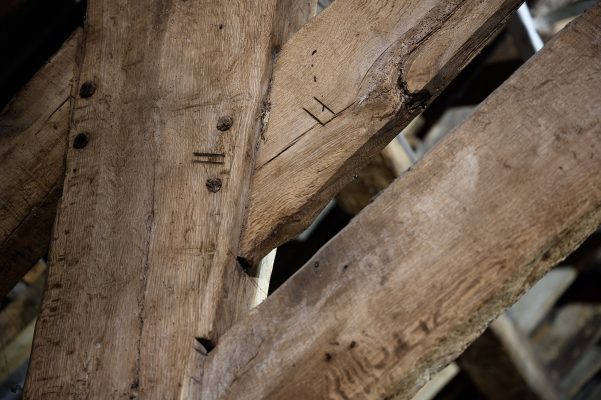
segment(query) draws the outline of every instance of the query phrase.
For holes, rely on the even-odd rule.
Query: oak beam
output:
[[[360,0],[341,0],[335,2],[309,23],[284,46],[275,66],[267,128],[263,134],[253,177],[249,215],[241,242],[240,255],[254,265],[273,248],[300,233],[338,191],[439,93],[480,50],[508,16],[519,4],[520,0],[444,0],[431,0],[367,2]]]
[[[551,267],[575,249],[601,223],[601,124],[598,106],[601,96],[601,3],[570,25],[498,89],[467,120],[375,200],[289,280],[242,321],[231,328],[207,358],[203,368],[202,399],[357,398],[411,397],[430,376],[456,358],[495,318]]]
[[[51,246],[48,284],[43,300],[24,398],[124,398],[187,398],[197,384],[196,361],[198,354],[210,348],[224,331],[256,302],[258,286],[235,261],[253,166],[256,143],[263,127],[264,101],[269,87],[274,49],[285,36],[275,31],[281,26],[275,20],[287,16],[286,8],[274,0],[259,3],[247,1],[128,2],[95,0],[88,3],[79,97],[74,101],[64,186]]]
[[[239,255],[253,266],[273,248],[302,231],[325,204],[428,102],[433,99],[484,45],[519,1],[501,0],[454,2],[435,0],[400,3],[390,0],[381,11],[355,0],[346,0],[335,3],[298,33],[277,57],[276,71],[271,98],[265,110],[264,119],[269,128],[264,132],[258,163],[254,174],[250,210]],[[273,35],[276,52],[315,10],[315,1],[279,0],[277,13],[288,9],[288,19],[278,17]],[[330,123],[333,113],[326,109],[326,103],[345,109]],[[322,127],[311,115],[324,119],[327,127]],[[50,230],[50,221],[45,224],[39,222],[40,229]],[[404,72],[401,86],[397,85],[401,68]],[[28,250],[29,254],[41,256],[40,251]]]

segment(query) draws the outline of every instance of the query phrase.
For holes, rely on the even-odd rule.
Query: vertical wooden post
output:
[[[125,2],[114,0],[89,1],[79,85],[72,115],[64,190],[51,245],[50,276],[37,329],[25,398],[181,398],[190,393],[198,351],[205,352],[236,319],[248,309],[258,287],[235,261],[254,159],[271,72],[274,41],[284,37],[275,33],[277,16],[286,15],[276,1],[173,1]]]

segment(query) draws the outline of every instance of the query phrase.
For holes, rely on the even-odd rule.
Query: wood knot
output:
[[[209,191],[213,193],[214,193],[218,192],[221,188],[222,184],[222,182],[220,178],[208,178],[206,182],[206,186]]]
[[[81,86],[79,92],[80,97],[84,98],[88,98],[92,96],[95,92],[97,88],[96,84],[94,82],[90,81],[85,81]]]
[[[217,129],[220,131],[226,131],[230,129],[233,124],[233,119],[229,116],[221,116],[223,117],[219,117],[217,124]]]

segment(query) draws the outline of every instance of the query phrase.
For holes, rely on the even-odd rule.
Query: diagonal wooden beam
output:
[[[403,175],[321,250],[302,269],[242,321],[232,327],[204,362],[202,399],[358,398],[409,398],[433,374],[459,355],[486,326],[544,273],[578,246],[601,223],[601,123],[598,105],[601,99],[601,3],[569,26],[485,101],[471,118],[453,132],[411,170]]]
[[[115,0],[93,0],[88,5],[78,97],[74,100],[64,187],[51,246],[48,282],[38,323],[25,394],[25,398],[186,398],[196,385],[196,360],[235,320],[252,306],[257,295],[257,284],[237,265],[236,256],[258,136],[261,132],[264,101],[269,85],[274,48],[281,39],[298,23],[280,24],[278,19],[291,16],[286,7],[302,8],[289,1],[249,1],[123,2]]]
[[[57,203],[61,193],[69,118],[71,83],[75,66],[75,55],[82,32],[78,30],[69,38],[61,49],[32,79],[0,113],[0,296],[1,299],[16,283],[47,251]]]
[[[240,255],[254,264],[271,249],[300,233],[327,203],[370,158],[374,156],[435,97],[480,50],[520,1],[512,0],[455,0],[451,1],[431,0],[368,2],[360,0],[335,1],[287,43],[276,62],[267,128],[263,136],[254,172],[248,220],[241,242]]]

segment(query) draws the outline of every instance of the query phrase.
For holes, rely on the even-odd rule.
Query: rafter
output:
[[[271,249],[300,233],[326,204],[363,165],[374,156],[435,97],[480,50],[520,1],[510,0],[465,1],[431,0],[368,2],[358,0],[336,1],[287,43],[276,64],[270,101],[271,109],[267,129],[263,135],[253,178],[248,221],[241,242],[240,255],[254,264]]]
[[[403,175],[321,250],[304,267],[240,323],[231,328],[205,360],[201,399],[358,398],[409,398],[434,373],[454,359],[498,315],[545,272],[577,247],[601,223],[601,128],[598,106],[601,98],[601,4],[570,25],[518,71],[479,107],[473,116],[454,131],[410,171]]]

